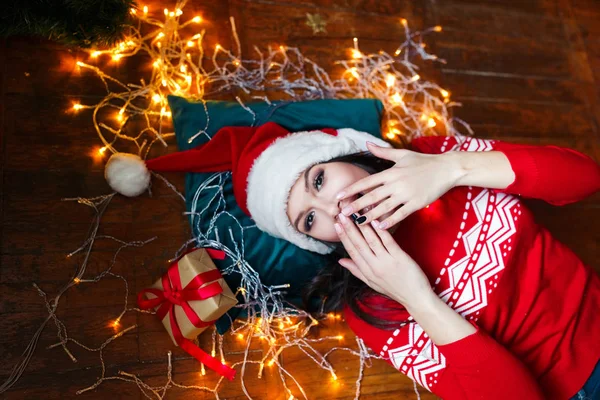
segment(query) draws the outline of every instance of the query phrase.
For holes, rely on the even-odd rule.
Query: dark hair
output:
[[[303,289],[303,301],[306,311],[318,314],[322,312],[326,313],[339,310],[346,304],[359,318],[371,325],[383,329],[392,330],[398,327],[403,321],[389,321],[372,316],[359,307],[359,303],[367,297],[373,295],[386,296],[375,291],[340,265],[337,260],[348,256],[341,243],[326,243],[335,247],[335,249],[331,256],[331,264],[322,269],[319,274],[310,281]],[[391,161],[378,158],[367,152],[338,157],[326,162],[346,162],[357,166],[372,174],[388,169],[395,164]],[[369,306],[374,310],[390,310],[387,308],[376,308]],[[319,299],[318,304],[318,309],[315,309],[315,298]]]

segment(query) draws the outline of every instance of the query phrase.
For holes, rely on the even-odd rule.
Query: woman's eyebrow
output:
[[[304,174],[305,188],[305,192],[308,193],[309,191],[309,186],[308,177],[312,168],[314,167],[314,165],[306,169],[306,170]],[[305,211],[301,211],[303,212],[300,212],[296,219],[294,223],[294,225],[297,231],[300,231],[298,225],[301,218],[305,213]]]
[[[308,177],[310,172],[314,166],[313,164],[312,166],[307,169],[304,174],[305,188],[305,190],[308,194],[309,190],[309,186]]]

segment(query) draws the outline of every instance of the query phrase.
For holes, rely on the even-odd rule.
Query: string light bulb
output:
[[[363,57],[363,55],[360,51],[356,49],[352,49],[352,57],[355,59],[359,59]]]
[[[144,14],[147,14],[148,12],[148,6],[144,6],[143,9]]]
[[[401,131],[399,129],[395,128],[391,128],[386,135],[386,137],[390,139],[394,139],[398,136],[401,135]]]
[[[388,88],[394,86],[395,82],[396,82],[396,78],[394,75],[390,74],[389,73],[386,77],[386,85]]]
[[[450,95],[451,94],[447,91],[443,89],[440,90],[441,95],[445,98],[448,98]]]
[[[79,284],[81,282],[80,278],[77,278],[77,277],[73,279],[73,281],[75,284]]]
[[[436,32],[442,32],[443,29],[442,26],[438,26],[440,25],[436,26],[432,29]]]
[[[430,128],[432,128],[436,126],[437,125],[435,120],[433,118],[429,118],[428,121],[427,126]]]
[[[84,108],[84,106],[78,103],[76,103],[73,105],[73,109],[77,111],[83,108]]]
[[[402,96],[398,93],[395,93],[391,98],[392,103],[397,104],[402,104],[403,102]]]
[[[202,18],[200,16],[196,16],[191,20],[195,23],[199,23],[202,22]]]

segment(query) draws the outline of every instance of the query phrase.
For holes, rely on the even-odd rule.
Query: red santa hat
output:
[[[297,231],[287,217],[287,203],[290,190],[300,175],[309,167],[342,156],[367,151],[366,141],[370,141],[380,146],[391,147],[388,143],[367,133],[348,128],[342,129],[328,129],[291,133],[276,123],[270,122],[258,127],[226,127],[219,130],[209,142],[195,148],[144,161],[134,154],[117,153],[112,155],[105,167],[105,176],[110,186],[116,191],[126,196],[135,197],[147,190],[150,182],[150,171],[163,172],[169,171],[190,172],[232,172],[234,195],[238,204],[245,213],[253,218],[258,228],[276,237],[285,239],[304,249],[326,255],[332,251],[331,247]]]

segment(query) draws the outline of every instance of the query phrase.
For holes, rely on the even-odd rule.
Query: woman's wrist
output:
[[[405,306],[408,312],[413,318],[429,336],[436,345],[443,345],[455,342],[475,333],[477,329],[449,306],[432,291],[433,295],[428,295],[423,297],[420,302]]]
[[[429,314],[435,311],[436,307],[438,307],[441,300],[431,288],[430,292],[427,292],[419,297],[419,298],[414,300],[409,303],[403,304],[407,310],[413,317],[416,315],[424,315]]]
[[[467,176],[469,172],[469,166],[467,160],[461,155],[465,154],[461,152],[457,152],[451,151],[439,155],[444,158],[447,163],[447,169],[451,175],[451,187],[464,186],[463,182],[467,179]]]
[[[486,152],[449,152],[443,154],[448,155],[456,178],[454,186],[473,186],[494,189],[504,189],[514,182],[515,176],[509,161],[507,157],[502,152],[496,151],[488,151]]]

